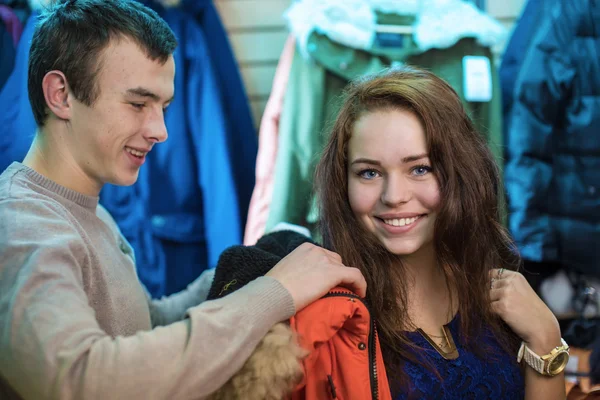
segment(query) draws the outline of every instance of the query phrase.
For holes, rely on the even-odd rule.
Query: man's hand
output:
[[[348,267],[342,264],[341,258],[338,254],[308,243],[304,243],[284,258],[269,271],[266,275],[276,279],[289,291],[295,303],[296,311],[298,311],[324,295],[331,289],[337,286],[342,286],[346,287],[362,297],[366,296],[366,282],[361,272],[356,268]]]

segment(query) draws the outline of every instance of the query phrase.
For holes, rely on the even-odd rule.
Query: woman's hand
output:
[[[535,292],[521,273],[503,269],[494,269],[490,271],[491,283],[490,293],[492,310],[535,352],[540,355],[546,354],[561,344],[561,339],[560,327],[556,318],[552,312]]]

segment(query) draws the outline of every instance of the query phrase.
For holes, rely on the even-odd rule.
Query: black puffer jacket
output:
[[[510,215],[509,226],[525,260],[562,263],[566,267],[583,273],[600,277],[600,0],[557,0],[555,5],[544,16],[520,72],[515,93],[513,111],[508,121],[507,140],[507,160],[505,173]]]

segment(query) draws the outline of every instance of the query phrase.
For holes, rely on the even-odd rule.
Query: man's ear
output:
[[[54,70],[47,73],[44,77],[42,83],[42,87],[47,107],[59,118],[65,120],[69,120],[72,111],[69,93],[69,87],[65,75],[60,71]]]

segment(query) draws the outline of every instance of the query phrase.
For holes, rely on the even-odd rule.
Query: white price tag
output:
[[[489,102],[492,98],[492,83],[491,64],[489,58],[482,56],[465,56],[463,60],[464,86],[464,95],[466,100],[470,102]]]

